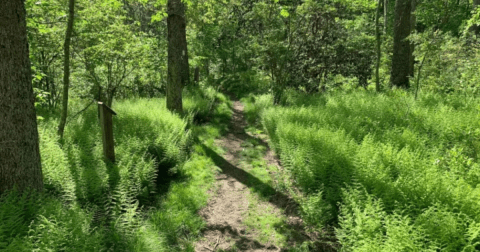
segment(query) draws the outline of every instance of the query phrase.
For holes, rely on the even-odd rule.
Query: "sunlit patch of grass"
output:
[[[255,181],[248,181],[251,193],[248,198],[249,202],[249,206],[243,223],[248,227],[247,232],[255,232],[259,242],[263,244],[273,244],[282,248],[286,246],[287,237],[278,229],[287,219],[279,212],[282,211],[271,206],[266,201],[275,194],[274,184],[271,173],[274,167],[268,167],[266,162],[263,158],[266,152],[266,147],[261,145],[258,139],[253,138],[249,138],[240,145],[244,148],[241,153],[241,166],[251,175],[255,178]]]
[[[265,203],[260,200],[257,195],[253,194],[248,196],[249,203],[248,212],[247,212],[243,222],[247,227],[247,233],[254,233],[258,241],[263,244],[273,244],[280,248],[286,247],[287,243],[287,239],[286,234],[278,231],[282,230],[280,228],[286,221],[286,217],[284,216],[272,207]]]

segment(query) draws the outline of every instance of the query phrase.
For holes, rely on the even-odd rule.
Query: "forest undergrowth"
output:
[[[0,251],[194,251],[192,244],[198,237],[205,222],[196,212],[207,203],[207,191],[214,181],[215,164],[205,153],[201,145],[214,149],[213,140],[224,132],[231,113],[228,98],[211,88],[185,90],[184,108],[187,112],[183,119],[165,109],[165,98],[124,100],[114,103],[113,108],[118,114],[114,119],[114,128],[116,164],[103,161],[100,128],[98,124],[96,105],[90,107],[67,124],[63,141],[59,140],[55,130],[58,123],[58,113],[40,112],[39,131],[45,189],[43,193],[32,193],[19,197],[14,191],[0,197]],[[78,102],[69,107],[71,116],[82,109],[86,104]]]
[[[417,100],[409,92],[394,90],[379,94],[367,92],[335,92],[313,96],[306,96],[293,91],[287,92],[281,106],[272,106],[272,95],[252,95],[241,100],[246,104],[245,113],[252,130],[263,131],[269,136],[271,146],[279,156],[291,180],[285,180],[283,187],[288,188],[299,187],[295,197],[300,204],[302,219],[317,231],[333,229],[343,251],[476,251],[480,249],[480,190],[477,185],[480,181],[479,151],[480,147],[480,123],[478,99],[463,95],[443,95],[426,93]]]

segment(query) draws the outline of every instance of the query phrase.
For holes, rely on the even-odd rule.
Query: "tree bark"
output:
[[[396,0],[395,7],[394,35],[391,77],[390,81],[392,85],[397,87],[408,88],[410,87],[409,79],[410,65],[410,42],[406,39],[409,35],[411,30],[411,20],[410,20],[412,4],[411,5],[411,0]]]
[[[380,12],[381,8],[382,0],[378,0],[376,13],[375,20],[376,43],[376,56],[375,73],[375,77],[376,91],[379,93],[381,89],[380,84],[379,70],[380,66],[381,52],[381,37],[379,24]]]
[[[68,109],[68,95],[69,91],[70,61],[70,46],[74,20],[74,12],[75,0],[69,0],[69,12],[68,21],[65,38],[64,45],[64,78],[63,76],[64,81],[63,92],[62,107],[62,111],[60,123],[58,127],[58,133],[61,138],[63,138],[64,130],[66,122]]]
[[[387,18],[388,10],[388,0],[384,0],[384,14],[383,12],[384,16],[384,23],[383,32],[385,36],[387,32],[387,28],[388,16]]]
[[[15,187],[18,191],[23,191],[28,188],[39,190],[43,190],[43,181],[39,148],[39,142],[35,109],[34,105],[35,99],[32,86],[32,81],[26,25],[26,12],[23,0],[0,1],[0,194]]]
[[[410,77],[414,77],[415,58],[414,54],[415,46],[413,42],[411,42],[410,45],[410,56],[409,75]],[[415,12],[416,8],[416,0],[411,0],[412,4],[412,7],[410,21],[410,27],[411,29],[410,34],[414,32],[415,31],[416,23],[416,16]]]
[[[182,2],[182,0],[168,0],[167,7],[168,16],[167,18],[168,40],[168,65],[167,88],[167,108],[171,111],[179,113],[183,113],[182,100],[182,90],[184,86],[188,85],[189,79],[189,71],[188,56],[186,36],[185,6]]]

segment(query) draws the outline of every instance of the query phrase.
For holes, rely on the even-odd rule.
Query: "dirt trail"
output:
[[[243,104],[235,100],[233,107],[233,115],[231,121],[229,133],[221,139],[216,140],[216,145],[223,148],[226,152],[221,156],[207,148],[207,153],[222,170],[216,177],[217,181],[211,197],[206,207],[198,213],[207,221],[207,226],[203,233],[203,238],[194,245],[197,252],[218,251],[285,251],[271,242],[264,244],[258,241],[258,235],[261,230],[250,230],[243,222],[249,208],[250,200],[254,193],[249,190],[249,185],[263,183],[245,170],[240,160],[240,156],[243,149],[242,143],[248,139],[253,137],[245,132],[246,123],[243,114]],[[263,209],[270,209],[271,213],[287,216],[285,225],[292,229],[297,230],[289,239],[289,245],[312,239],[303,230],[302,220],[296,214],[297,204],[288,196],[278,192],[267,201],[263,200],[251,204],[259,203],[256,208]],[[264,159],[271,165],[279,165],[278,161],[272,152],[268,148]],[[260,140],[261,145],[269,146]]]

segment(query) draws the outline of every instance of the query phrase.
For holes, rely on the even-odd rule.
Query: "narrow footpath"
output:
[[[208,222],[206,228],[203,232],[203,238],[194,245],[197,252],[220,251],[285,251],[289,248],[307,241],[316,240],[312,235],[304,231],[303,222],[297,214],[297,204],[288,196],[275,190],[270,183],[266,183],[251,172],[251,164],[244,159],[247,143],[255,143],[265,150],[262,155],[266,167],[280,167],[278,160],[265,142],[256,136],[246,133],[245,129],[247,125],[243,113],[243,103],[235,101],[233,107],[233,114],[229,128],[229,133],[221,139],[216,140],[216,145],[224,150],[223,156],[206,147],[207,153],[221,170],[216,176],[216,182],[207,206],[198,213]],[[268,176],[275,176],[275,169],[264,168],[264,173],[268,172]],[[315,249],[315,251],[330,251],[323,249]]]

